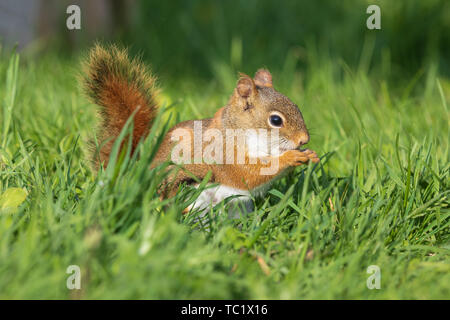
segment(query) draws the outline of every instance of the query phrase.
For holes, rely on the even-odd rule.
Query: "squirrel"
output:
[[[210,171],[211,175],[209,182],[215,186],[204,190],[190,207],[186,208],[185,213],[194,208],[206,209],[209,205],[214,205],[231,196],[239,196],[239,200],[248,210],[252,210],[251,196],[256,193],[263,193],[272,182],[290,168],[311,162],[315,163],[320,160],[313,150],[299,148],[309,142],[310,137],[302,115],[297,105],[284,95],[274,89],[270,72],[265,69],[259,69],[253,78],[245,74],[240,74],[237,84],[227,104],[219,109],[211,119],[191,120],[178,123],[167,132],[150,166],[152,168],[172,159],[174,149],[181,147],[188,156],[188,160],[183,163],[184,170],[177,170],[161,188],[161,198],[169,198],[176,194],[180,185],[184,183],[196,186]],[[105,47],[97,43],[90,51],[83,64],[82,86],[89,99],[100,107],[99,111],[100,122],[97,132],[98,142],[103,143],[93,164],[97,169],[102,164],[107,167],[113,144],[130,116],[134,121],[131,152],[135,152],[138,143],[147,136],[158,111],[158,97],[159,90],[156,85],[156,78],[147,67],[137,58],[130,59],[127,50],[113,45]],[[205,152],[209,146],[195,147],[195,135],[198,130],[204,132],[211,131],[218,143],[209,157],[217,161],[197,161],[195,151]],[[231,139],[241,141],[227,149],[228,132],[236,133]],[[230,149],[233,154],[227,157],[228,162],[218,161],[216,155],[230,153]],[[270,138],[255,132],[277,132]],[[272,170],[268,170],[274,162],[276,166]],[[184,133],[177,139],[176,133]],[[241,153],[241,162],[236,156]],[[263,169],[270,172],[262,173]]]

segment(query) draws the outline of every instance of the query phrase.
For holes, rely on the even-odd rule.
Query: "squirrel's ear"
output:
[[[247,75],[243,74],[240,74],[240,78],[237,84],[236,90],[240,97],[245,98],[245,99],[250,97],[256,94],[256,87],[254,82],[252,78]]]
[[[255,83],[258,87],[272,87],[272,76],[268,70],[264,69],[259,69],[256,73],[254,77]]]

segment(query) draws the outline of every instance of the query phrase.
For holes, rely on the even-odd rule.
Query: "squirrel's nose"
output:
[[[308,133],[301,133],[298,138],[298,140],[297,144],[300,145],[300,146],[308,143],[310,139],[310,137]]]

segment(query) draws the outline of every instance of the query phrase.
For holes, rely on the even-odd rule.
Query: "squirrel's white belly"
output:
[[[267,189],[269,189],[272,183],[280,177],[278,177],[252,190],[244,190],[223,185],[219,185],[212,187],[208,187],[212,184],[206,186],[208,188],[201,192],[195,202],[188,207],[188,210],[197,209],[204,211],[205,212],[227,198],[234,197],[227,202],[233,205],[239,204],[240,208],[235,206],[231,208],[228,205],[228,214],[230,218],[239,218],[241,213],[249,213],[253,211],[254,207],[252,198],[260,196],[266,193]],[[199,184],[197,184],[193,187],[198,188]],[[200,215],[204,217],[204,214]]]
[[[209,187],[202,191],[196,200],[189,208],[189,210],[193,209],[208,210],[211,206],[213,207],[221,202],[227,198],[234,196],[235,197],[228,202],[234,204],[238,202],[243,205],[242,213],[247,213],[253,211],[253,203],[251,198],[251,194],[248,190],[244,190],[231,187],[223,185],[217,185],[219,186]],[[239,212],[234,210],[229,210],[229,217],[239,218]],[[197,188],[198,184],[194,186]]]

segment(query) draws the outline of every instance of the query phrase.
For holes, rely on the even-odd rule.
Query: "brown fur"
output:
[[[126,50],[114,46],[104,48],[97,44],[91,51],[88,57],[83,64],[84,76],[82,80],[84,91],[92,102],[100,106],[99,115],[101,120],[97,134],[99,144],[103,143],[98,156],[93,155],[93,160],[97,169],[101,163],[107,166],[113,144],[129,117],[134,113],[133,122],[132,152],[134,152],[139,141],[147,136],[150,127],[157,112],[156,96],[158,91],[155,86],[156,79],[144,65],[137,59],[130,61]]]
[[[170,197],[175,195],[179,185],[184,182],[190,183],[194,182],[196,178],[201,180],[210,170],[212,174],[210,181],[231,187],[244,190],[252,190],[271,181],[290,167],[298,166],[306,163],[309,161],[318,162],[319,160],[316,153],[308,149],[300,150],[295,149],[284,152],[278,159],[278,171],[271,175],[262,175],[259,170],[270,167],[270,161],[276,160],[269,157],[265,159],[268,163],[264,163],[261,161],[254,163],[250,162],[249,154],[245,154],[245,163],[241,164],[209,164],[205,163],[199,164],[186,164],[183,166],[186,171],[178,171],[175,177],[165,186],[166,188],[163,192],[166,197]],[[188,129],[191,135],[192,142],[194,133],[193,128],[194,120],[189,120],[178,124],[168,132],[158,152],[155,160],[153,166],[170,159],[171,151],[175,143],[170,140],[170,135],[175,129],[182,128]],[[203,129],[213,128],[218,129],[223,131],[225,138],[225,129],[222,118],[224,108],[221,108],[212,119],[207,119],[201,120]],[[235,144],[235,163],[237,163],[237,144]],[[225,156],[225,141],[223,141],[223,153]],[[186,146],[191,147],[191,155],[194,152],[192,144]],[[203,144],[203,150],[204,150],[207,144]]]
[[[250,163],[249,155],[245,153],[245,164],[224,164],[190,163],[183,166],[185,170],[180,170],[165,183],[161,190],[163,198],[173,196],[182,182],[190,183],[203,179],[208,172],[213,173],[210,181],[240,189],[251,190],[269,182],[290,167],[300,165],[310,161],[317,162],[318,158],[315,152],[308,150],[300,150],[296,149],[309,141],[309,136],[300,111],[293,102],[273,88],[272,77],[268,70],[260,69],[253,79],[247,75],[241,74],[237,85],[226,106],[218,110],[213,118],[201,120],[203,130],[213,128],[221,130],[224,138],[226,129],[269,129],[268,117],[273,111],[281,114],[285,122],[279,134],[296,144],[295,149],[287,150],[278,157],[279,166],[278,171],[271,175],[260,175],[260,169],[271,165],[259,161],[255,164]],[[101,163],[107,165],[113,143],[127,120],[134,112],[133,151],[140,140],[146,137],[157,110],[155,99],[157,92],[154,85],[155,79],[145,67],[136,60],[129,61],[125,50],[121,50],[114,46],[106,49],[96,44],[84,65],[85,72],[84,89],[93,102],[101,106],[100,113],[102,121],[99,132],[99,141],[102,142],[111,137],[101,149],[97,166]],[[177,128],[183,128],[189,131],[193,142],[194,119],[177,124],[168,131],[151,166],[155,166],[169,159],[175,142],[171,141],[171,135]],[[195,153],[190,143],[191,155]],[[274,161],[270,157],[265,160]],[[188,142],[180,140],[181,144]],[[234,154],[237,158],[237,148]],[[224,155],[226,145],[224,141]]]

